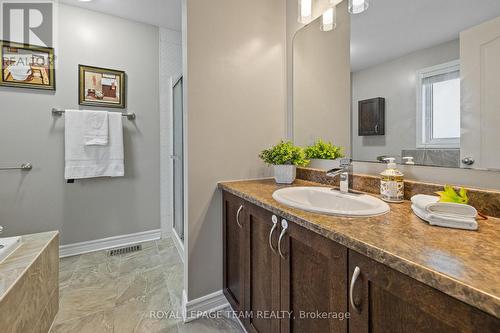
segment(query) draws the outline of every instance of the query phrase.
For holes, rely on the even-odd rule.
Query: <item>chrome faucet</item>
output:
[[[335,168],[327,171],[326,175],[329,177],[333,177],[340,176],[340,193],[348,193],[352,188],[353,169],[352,164],[352,160],[349,158],[341,158],[340,161],[340,168]]]

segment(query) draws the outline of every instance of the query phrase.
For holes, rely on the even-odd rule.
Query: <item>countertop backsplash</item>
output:
[[[473,206],[483,214],[494,217],[500,217],[500,191],[471,188],[467,187],[469,199],[469,204]],[[440,184],[428,183],[410,180],[405,180],[405,199],[408,200],[415,194],[424,194],[435,195],[435,192],[442,190],[445,184]],[[334,178],[326,176],[326,172],[323,170],[308,168],[297,168],[297,178],[300,179],[320,183],[331,186],[339,186],[338,177]],[[379,191],[380,181],[379,177],[371,175],[355,174],[353,177],[353,189],[355,190],[378,195]],[[449,184],[455,186],[460,184]]]

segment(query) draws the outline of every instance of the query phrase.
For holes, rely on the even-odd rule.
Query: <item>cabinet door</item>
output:
[[[249,259],[247,262],[247,270],[245,286],[245,311],[249,311],[253,315],[243,321],[248,331],[265,333],[272,332],[279,332],[279,319],[273,318],[272,314],[277,312],[280,308],[279,290],[280,278],[280,262],[279,255],[275,252],[279,230],[278,222],[279,218],[275,216],[271,213],[259,207],[252,205],[248,212],[248,235],[246,247],[249,249]]]
[[[223,263],[223,291],[230,304],[235,311],[240,311],[244,303],[244,271],[245,267],[244,230],[244,225],[246,221],[246,210],[245,203],[237,197],[226,192],[223,193],[223,250],[224,265]]]
[[[349,325],[349,332],[367,332],[380,333],[403,332],[407,333],[416,332],[427,332],[431,333],[444,332],[454,333],[459,332],[497,332],[500,325],[499,320],[477,309],[455,299],[439,291],[417,281],[384,265],[378,263],[353,251],[349,251],[349,269],[350,282],[353,287],[353,299],[354,305],[350,306],[351,319]],[[351,279],[357,266],[359,273],[357,279]]]
[[[279,245],[280,253],[283,257],[281,261],[281,309],[292,313],[291,317],[286,316],[282,321],[281,333],[294,332],[347,332],[347,320],[345,316],[348,309],[347,302],[347,249],[340,245],[300,226],[292,223],[285,223],[282,225],[283,235],[282,240]]]
[[[385,99],[380,97],[367,100],[359,101],[358,104],[358,136],[368,136],[385,135]]]

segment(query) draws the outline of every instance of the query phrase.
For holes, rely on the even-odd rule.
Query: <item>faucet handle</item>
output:
[[[343,167],[347,167],[351,165],[352,163],[352,159],[350,158],[341,158],[340,161],[340,166]]]

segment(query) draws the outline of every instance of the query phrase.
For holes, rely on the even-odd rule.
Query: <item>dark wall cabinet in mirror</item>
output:
[[[358,120],[358,136],[370,136],[385,135],[385,99],[380,97],[359,101],[358,106],[359,113]]]

